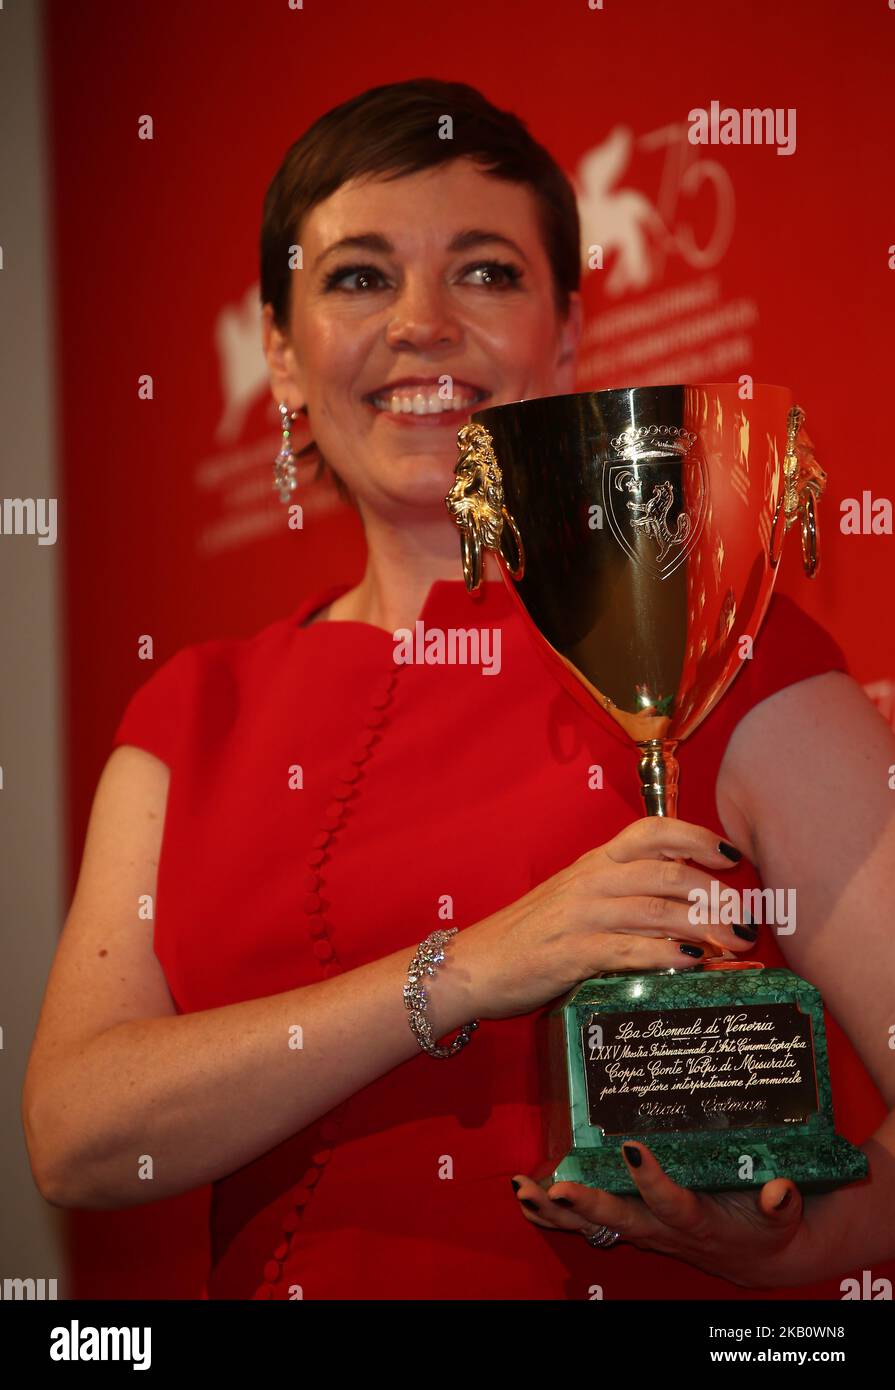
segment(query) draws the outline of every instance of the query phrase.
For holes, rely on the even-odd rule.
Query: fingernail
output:
[[[793,1189],[788,1188],[781,1200],[776,1204],[775,1209],[780,1210],[787,1206],[792,1196]]]
[[[735,935],[740,938],[749,942],[756,942],[758,935],[758,930],[754,925],[749,925],[745,924],[733,924],[732,929]]]
[[[514,1194],[518,1194],[521,1187],[521,1184],[514,1179],[511,1179],[511,1183]]]
[[[570,1208],[574,1206],[573,1200],[563,1196],[550,1199],[553,1203],[562,1207]]]
[[[686,955],[696,958],[702,958],[705,953],[703,948],[688,943],[680,944],[680,951]]]
[[[742,857],[742,853],[733,846],[723,840],[718,843],[718,851],[733,862],[738,862]]]
[[[538,1204],[530,1199],[527,1198],[523,1199],[519,1199],[523,1206],[530,1211],[537,1213],[539,1210]]]
[[[626,1158],[630,1165],[635,1168],[639,1168],[642,1163],[642,1155],[639,1149],[631,1145],[623,1145],[623,1151]]]

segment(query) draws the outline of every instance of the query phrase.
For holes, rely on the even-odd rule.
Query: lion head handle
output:
[[[466,586],[471,593],[481,585],[483,552],[485,548],[497,552],[505,561],[512,578],[521,578],[524,568],[522,541],[516,525],[505,506],[502,474],[494,454],[492,437],[483,426],[471,422],[461,427],[457,437],[459,454],[455,469],[455,480],[445,500],[445,506],[461,531],[461,556]]]
[[[818,503],[826,485],[826,473],[814,457],[813,444],[804,427],[805,413],[797,404],[787,412],[787,442],[783,465],[783,491],[778,501],[772,524],[770,551],[771,563],[776,565],[780,558],[782,538],[798,518],[801,522],[803,564],[806,575],[813,579],[819,567],[819,538],[817,514]]]

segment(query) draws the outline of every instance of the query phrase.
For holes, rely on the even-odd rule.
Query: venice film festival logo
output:
[[[631,127],[616,125],[603,141],[582,156],[575,174],[582,234],[583,264],[588,271],[608,266],[602,285],[610,299],[647,289],[662,279],[668,258],[679,258],[689,269],[701,272],[717,266],[731,242],[735,217],[735,198],[732,177],[719,161],[702,155],[688,137],[688,127],[682,122],[672,122],[637,137]],[[619,185],[636,154],[659,162],[655,200],[641,188]],[[702,209],[699,237],[690,214],[698,202]]]

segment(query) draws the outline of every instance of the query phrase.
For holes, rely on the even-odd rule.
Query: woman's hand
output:
[[[742,856],[729,845],[722,852],[717,835],[702,827],[673,818],[647,817],[635,821],[611,840],[589,852],[512,905],[461,932],[450,948],[455,981],[463,971],[467,1017],[499,1019],[527,1013],[600,971],[690,968],[704,958],[749,949],[757,935],[754,927],[691,923],[692,889],[710,893],[711,875],[681,859],[694,861],[719,874]]]
[[[587,1236],[603,1225],[619,1233],[619,1240],[678,1258],[743,1287],[761,1288],[802,1283],[811,1280],[810,1235],[799,1190],[790,1180],[779,1178],[768,1182],[758,1191],[739,1193],[697,1193],[679,1186],[666,1175],[645,1144],[629,1142],[621,1147],[628,1168],[641,1196],[620,1196],[568,1182],[557,1183],[545,1190],[532,1180],[518,1175],[512,1182],[525,1217],[535,1225]]]

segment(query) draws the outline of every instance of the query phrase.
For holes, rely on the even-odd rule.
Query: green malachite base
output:
[[[753,1189],[776,1177],[788,1177],[804,1192],[824,1191],[867,1175],[867,1157],[834,1130],[822,1001],[816,989],[790,971],[762,967],[608,976],[586,981],[545,1017],[546,1037],[539,1052],[544,1062],[546,1159],[533,1175],[546,1189],[554,1182],[571,1181],[617,1193],[637,1193],[620,1151],[626,1138],[644,1142],[676,1183],[699,1191]],[[598,1054],[587,1044],[595,1024],[600,1024],[602,1037],[618,1038],[618,1027],[694,1029],[689,1039],[667,1039],[660,1034],[624,1041],[625,1048],[727,1048],[729,1053],[707,1060],[696,1051],[689,1057],[617,1062],[619,1044]],[[763,1061],[787,1053],[782,1041],[798,1035],[804,1040],[793,1053],[803,1081],[795,1086],[783,1070],[784,1084],[743,1086],[743,1050]],[[684,1090],[630,1094],[643,1081],[628,1077],[622,1095],[602,1096],[618,1078],[607,1076],[607,1050],[615,1067],[648,1069],[651,1061],[662,1067],[680,1068]],[[785,1117],[772,1123],[742,1124],[730,1118],[746,1096],[748,1105],[777,1106]],[[693,1076],[706,1076],[706,1069],[724,1085],[695,1098],[685,1092],[690,1068]],[[669,1117],[633,1120],[642,1108],[675,1113],[679,1102],[689,1113],[682,1129]],[[726,1033],[728,1019],[746,1019],[749,1034]],[[699,1042],[714,1025],[722,1041]],[[675,1083],[663,1075],[657,1084],[666,1089]],[[693,1117],[704,1106],[710,1113]],[[755,1041],[766,1045],[752,1052]]]
[[[715,1135],[646,1135],[633,1133],[624,1137],[645,1142],[664,1170],[676,1183],[696,1190],[717,1191],[760,1186],[776,1177],[788,1177],[806,1192],[827,1190],[866,1175],[867,1161],[863,1153],[838,1135],[806,1141],[806,1136],[765,1130],[746,1129],[726,1132],[722,1141]],[[616,1193],[638,1192],[616,1147],[571,1150],[549,1173],[539,1178],[545,1188],[555,1182],[570,1181]],[[754,1165],[749,1180],[735,1178],[743,1154],[751,1155]]]

